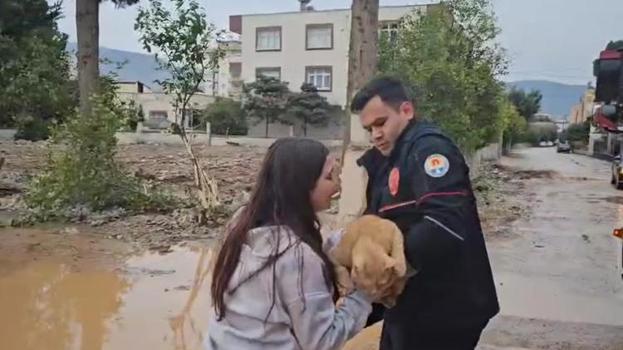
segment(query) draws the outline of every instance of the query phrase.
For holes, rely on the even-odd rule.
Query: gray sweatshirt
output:
[[[363,294],[357,291],[344,298],[339,307],[335,306],[332,297],[332,292],[327,286],[322,270],[323,262],[306,243],[297,243],[296,237],[285,227],[263,227],[250,231],[246,242],[243,246],[238,266],[230,283],[230,288],[234,287],[261,266],[276,246],[279,237],[279,252],[286,252],[276,261],[274,274],[276,278],[273,294],[273,267],[267,268],[243,284],[232,294],[225,293],[226,314],[224,319],[217,321],[214,311],[211,307],[208,328],[208,335],[205,339],[204,346],[206,350],[221,350],[225,349],[242,350],[266,349],[285,350],[312,350],[339,349],[351,338],[362,329],[371,310],[371,301]],[[274,306],[269,313],[274,296]],[[302,262],[302,274],[298,271]]]

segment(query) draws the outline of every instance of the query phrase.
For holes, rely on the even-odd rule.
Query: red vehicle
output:
[[[594,116],[593,121],[596,126],[608,132],[618,133],[623,132],[623,43],[617,46],[616,44],[609,44],[610,48],[605,50],[600,53],[600,57],[594,63],[594,74],[597,79],[595,102],[599,104]]]
[[[610,43],[606,50],[602,51],[599,58],[594,63],[594,74],[597,78],[596,93],[596,97],[595,102],[600,105],[596,110],[593,119],[594,125],[610,133],[619,133],[623,132],[623,40],[616,43]],[[623,189],[623,169],[622,154],[615,155],[612,167],[612,183],[619,189]],[[618,260],[622,279],[623,277],[623,243],[622,245],[621,254]],[[614,230],[614,236],[623,239],[623,228]]]

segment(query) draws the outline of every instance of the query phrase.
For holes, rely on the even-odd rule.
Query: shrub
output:
[[[47,168],[32,180],[28,187],[25,200],[36,220],[45,220],[70,217],[73,208],[85,207],[92,211],[98,211],[111,208],[120,207],[131,211],[170,210],[176,203],[170,196],[152,190],[138,179],[125,173],[114,159],[117,142],[114,134],[120,128],[121,119],[99,98],[95,98],[91,115],[84,117],[77,115],[69,117],[63,125],[53,128],[52,133],[53,146],[51,146]]]

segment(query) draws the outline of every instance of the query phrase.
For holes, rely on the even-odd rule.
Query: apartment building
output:
[[[229,64],[232,80],[239,75],[241,81],[252,82],[259,75],[271,76],[289,83],[290,90],[297,91],[304,82],[312,83],[329,102],[343,107],[346,103],[346,95],[348,71],[348,57],[351,17],[351,9],[325,10],[315,10],[307,6],[301,6],[301,11],[294,12],[240,15],[230,16],[230,31],[240,34],[241,48],[240,60]],[[379,11],[379,31],[385,31],[392,37],[398,30],[398,23],[401,18],[412,13],[416,10],[426,11],[429,5],[416,5],[412,6],[395,6],[381,7]]]
[[[594,112],[595,106],[594,99],[595,101],[595,92],[593,88],[589,88],[580,99],[580,102],[572,107],[569,118],[570,124],[579,124],[585,122],[588,118],[592,116]]]
[[[152,91],[148,86],[141,82],[137,81],[121,81],[116,83],[118,96],[122,101],[127,102],[133,101],[142,108],[145,115],[144,126],[155,129],[161,129],[168,128],[172,122],[176,122],[175,117],[175,111],[173,104],[175,96],[161,92]],[[190,100],[186,122],[186,128],[192,128],[192,110],[204,110],[208,105],[214,102],[214,97],[208,94],[202,93],[196,93]]]
[[[208,80],[206,90],[214,96],[233,98],[238,99],[240,96],[242,87],[241,70],[241,44],[239,36],[235,35],[228,38],[218,43],[220,49],[224,51],[224,57],[219,63],[219,67]]]

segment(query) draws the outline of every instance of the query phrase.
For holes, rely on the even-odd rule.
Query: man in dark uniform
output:
[[[357,163],[368,172],[367,203],[366,214],[375,214],[393,221],[399,226],[404,235],[407,262],[418,272],[407,280],[406,286],[395,307],[385,310],[376,304],[368,324],[384,319],[380,350],[433,349],[474,349],[489,320],[498,313],[499,307],[474,195],[469,177],[469,169],[460,151],[454,143],[433,125],[417,118],[414,104],[406,88],[400,81],[390,78],[378,78],[368,83],[354,98],[351,107],[353,112],[359,114],[363,127],[369,131],[374,145]]]

